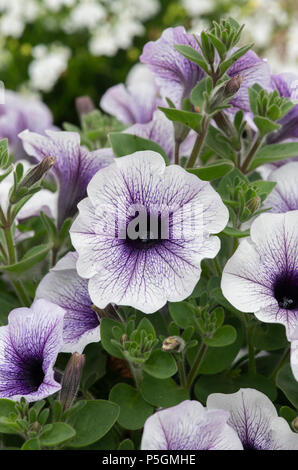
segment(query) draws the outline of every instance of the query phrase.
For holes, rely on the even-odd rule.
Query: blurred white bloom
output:
[[[76,2],[76,0],[43,0],[43,2],[47,8],[54,11],[58,11],[61,7],[65,6],[69,7],[73,6]]]
[[[1,33],[6,36],[20,37],[22,35],[25,25],[22,19],[18,17],[11,14],[6,14],[8,15],[3,15],[0,20],[0,25]]]
[[[34,90],[35,89],[47,92],[51,90],[60,76],[66,69],[68,60],[71,54],[71,50],[64,46],[56,45],[51,48],[44,45],[40,45],[33,48],[33,52],[34,60],[30,63],[29,68],[30,84]]]
[[[106,18],[107,13],[101,4],[92,0],[84,0],[72,10],[69,20],[64,24],[68,31],[74,31],[78,29],[83,28],[94,29],[98,24],[100,22]]]
[[[89,43],[89,49],[91,53],[96,56],[104,55],[109,56],[114,56],[118,49],[118,45],[115,37],[113,36],[112,27],[111,25],[107,23],[102,26],[99,30],[95,32]]]
[[[182,3],[184,7],[189,14],[190,16],[195,15],[199,15],[209,13],[213,11],[215,9],[216,3],[214,0],[182,0]]]

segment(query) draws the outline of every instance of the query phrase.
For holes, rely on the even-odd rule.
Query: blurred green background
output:
[[[156,40],[163,30],[169,26],[184,25],[188,30],[193,31],[208,27],[209,21],[216,20],[223,16],[233,16],[239,21],[248,25],[243,39],[252,39],[255,43],[255,50],[269,61],[275,73],[287,71],[298,72],[298,0],[242,0],[236,1],[220,0],[45,0],[0,0],[0,78],[4,83],[6,88],[39,95],[53,112],[56,125],[61,125],[64,120],[76,123],[75,98],[81,95],[89,95],[97,106],[101,96],[107,88],[119,82],[123,82],[129,70],[138,60],[144,44],[149,40]]]

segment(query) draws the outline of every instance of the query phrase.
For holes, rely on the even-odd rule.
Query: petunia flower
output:
[[[275,143],[283,141],[289,139],[298,139],[298,103],[278,122],[282,125],[282,128],[269,135],[269,143]],[[285,73],[276,75],[272,75],[272,84],[274,88],[278,91],[280,95],[284,97],[289,98],[293,101],[298,99],[298,76],[293,74]]]
[[[264,208],[270,208],[269,212],[278,213],[282,213],[294,210],[298,210],[298,162],[290,162],[273,171],[269,174],[268,180],[277,182],[276,186],[266,199],[264,203]]]
[[[23,147],[18,135],[23,130],[28,129],[35,132],[42,133],[47,129],[51,128],[53,124],[52,115],[50,111],[44,103],[36,99],[24,97],[17,93],[6,89],[4,95],[5,102],[0,105],[0,138],[8,138],[9,146],[16,159],[24,158],[25,154]]]
[[[259,320],[271,323],[282,323],[285,327],[289,341],[298,324],[298,209],[284,214],[272,214],[268,213],[262,214],[252,223],[250,240],[243,240],[234,254],[227,263],[223,271],[221,286],[224,295],[234,307],[244,312],[253,312]]]
[[[205,75],[202,69],[186,58],[175,49],[175,45],[187,45],[199,51],[199,47],[192,34],[188,34],[183,27],[167,28],[158,40],[149,42],[144,47],[140,60],[149,66],[150,70],[155,74],[157,83],[160,85],[161,96],[170,98],[177,107],[181,107],[184,99],[189,96],[191,91],[194,87]],[[254,83],[258,83],[266,89],[271,87],[271,80],[270,69],[266,61],[260,59],[254,51],[249,51],[239,59],[227,70],[227,74],[231,77],[241,75],[243,79],[240,89],[231,102],[234,107],[249,111],[248,88],[252,86]],[[234,49],[229,53],[232,54],[237,49]]]
[[[220,232],[225,226],[228,220],[228,212],[219,196],[208,182],[202,181],[179,166],[173,165],[166,167],[163,159],[160,154],[150,151],[142,151],[115,160],[114,164],[103,169],[94,176],[88,186],[88,197],[79,203],[79,215],[70,229],[72,242],[79,255],[77,267],[79,276],[89,279],[88,288],[92,302],[100,308],[105,308],[108,303],[132,306],[146,313],[152,313],[162,307],[168,301],[179,301],[189,296],[200,277],[202,259],[215,257],[219,250],[220,244],[219,238],[209,235]],[[136,230],[132,231],[135,223]]]
[[[147,419],[144,426],[141,447],[142,450],[242,450],[242,445],[235,431],[227,424],[229,417],[229,413],[219,409],[213,410],[209,410],[203,407],[199,402],[187,400],[178,405],[157,412]]]
[[[100,322],[97,314],[92,308],[92,304],[88,292],[88,281],[78,276],[76,269],[76,264],[78,256],[75,252],[69,252],[58,262],[42,280],[39,285],[36,292],[36,298],[44,298],[59,306],[65,310],[63,333],[63,343],[62,352],[83,352],[86,345],[92,342],[98,342],[100,339]]]
[[[152,120],[154,111],[157,109],[157,105],[162,103],[159,97],[159,88],[156,83],[152,73],[144,64],[137,64],[130,72],[127,78],[126,85],[120,84],[114,86],[108,89],[102,97],[100,103],[101,108],[107,113],[112,115],[125,124],[146,123]]]
[[[209,395],[207,402],[207,407],[209,411],[219,409],[224,410],[230,413],[230,417],[227,422],[237,433],[242,443],[244,450],[298,450],[298,437],[297,433],[293,432],[284,418],[278,416],[277,412],[273,404],[265,394],[253,389],[248,388],[246,389],[240,389],[237,393],[229,394],[216,393]]]
[[[179,26],[174,28],[168,28],[164,30],[161,36],[158,40],[148,42],[144,47],[142,55],[140,57],[141,62],[145,63],[154,74],[158,83],[162,97],[166,98],[170,98],[175,105],[180,108],[183,103],[184,98],[188,97],[191,91],[198,81],[200,81],[205,75],[202,69],[179,53],[174,47],[176,44],[191,46],[198,51],[198,46],[192,34],[187,34],[183,26]]]
[[[92,152],[88,151],[85,147],[80,146],[80,135],[74,132],[63,132],[47,131],[45,136],[30,132],[26,130],[20,134],[26,152],[40,162],[46,156],[51,156],[56,157],[56,162],[53,168],[54,173],[58,180],[59,184],[58,213],[58,225],[61,226],[65,218],[74,216],[77,210],[77,204],[86,194],[86,188],[93,175],[100,169],[111,163],[113,159],[107,155],[103,156],[101,152],[96,150]]]
[[[29,402],[40,400],[56,392],[61,388],[54,378],[54,364],[63,343],[62,337],[64,310],[46,300],[40,299],[29,308],[18,308],[10,312],[8,319],[8,325],[0,327],[0,398],[9,398],[16,401],[23,397]]]

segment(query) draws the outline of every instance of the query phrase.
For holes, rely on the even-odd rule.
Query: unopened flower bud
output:
[[[226,98],[231,97],[236,94],[239,90],[244,78],[244,77],[240,75],[236,75],[226,82],[224,89],[224,97]]]
[[[34,432],[38,433],[40,431],[41,427],[41,425],[37,422],[39,421],[35,421],[31,426],[31,430]]]
[[[246,206],[252,214],[254,213],[260,208],[261,204],[261,199],[259,196],[255,196],[247,202]]]
[[[92,304],[91,308],[97,313],[100,319],[103,318],[108,318],[119,321],[119,317],[116,310],[112,305],[113,304],[108,304],[104,309],[100,309],[100,308],[93,304]]]
[[[298,432],[298,417],[296,417],[292,422],[292,427],[295,432]]]
[[[163,341],[162,348],[163,351],[171,351],[182,352],[185,346],[185,342],[184,341],[181,337],[175,336],[170,336]]]
[[[123,344],[128,341],[129,338],[127,334],[123,334],[120,339],[120,343]]]
[[[75,103],[77,112],[79,116],[82,116],[91,113],[95,108],[94,104],[89,96],[81,96],[77,98],[76,97]]]
[[[85,363],[85,355],[74,352],[66,365],[61,384],[61,389],[59,397],[62,407],[63,411],[71,407],[76,397],[79,388],[82,371]]]

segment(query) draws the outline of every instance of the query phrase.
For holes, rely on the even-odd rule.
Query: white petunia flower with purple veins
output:
[[[64,310],[48,301],[40,299],[29,308],[18,308],[10,312],[8,319],[8,325],[0,327],[0,397],[18,401],[22,396],[29,402],[43,399],[56,392],[61,388],[54,378],[54,366],[59,352],[63,343],[63,324]]]
[[[263,207],[269,209],[269,212],[278,213],[284,213],[289,211],[298,210],[298,162],[290,162],[271,172],[267,180],[273,181],[277,183],[275,187],[264,202]]]
[[[230,413],[230,417],[227,422],[237,433],[243,446],[243,450],[298,450],[298,437],[297,433],[293,432],[284,418],[278,416],[277,412],[274,405],[266,395],[259,391],[248,388],[246,389],[240,389],[237,393],[229,394],[216,393],[209,395],[207,402],[207,407],[209,411],[220,409]]]
[[[242,450],[243,448],[237,434],[231,426],[227,423],[229,418],[229,413],[219,409],[213,410],[209,410],[196,401],[185,400],[178,405],[157,412],[147,419],[144,426],[141,447],[142,450]]]
[[[100,321],[98,315],[92,308],[92,303],[88,291],[88,281],[80,277],[77,273],[76,268],[76,264],[78,256],[75,252],[68,252],[42,280],[39,285],[36,292],[36,298],[44,298],[59,306],[65,310],[63,333],[63,343],[62,352],[75,352],[82,353],[86,345],[100,340]]]
[[[66,132],[62,131],[58,132],[48,130],[44,136],[33,132],[25,131],[20,134],[26,152],[40,162],[46,156],[51,156],[57,158],[53,167],[53,171],[59,183],[58,212],[58,225],[61,226],[64,220],[68,217],[74,216],[77,210],[77,205],[80,200],[85,197],[87,185],[95,173],[100,169],[110,164],[114,159],[107,154],[103,155],[101,151],[95,151],[91,152],[80,145],[80,134],[73,132]]]
[[[188,34],[183,27],[167,28],[158,40],[147,43],[144,47],[140,60],[148,65],[156,77],[156,81],[160,86],[161,96],[170,98],[177,107],[181,107],[184,99],[189,96],[191,91],[194,87],[205,75],[202,69],[186,58],[175,49],[175,45],[187,45],[199,51],[199,47],[192,34]],[[231,102],[234,107],[249,111],[248,87],[258,82],[263,88],[271,89],[271,80],[270,69],[267,62],[258,57],[253,51],[249,51],[234,63],[226,72],[231,78],[238,75],[243,76],[243,81],[237,94]],[[235,52],[235,48],[231,53]]]
[[[285,326],[288,339],[290,340],[298,324],[298,210],[279,214],[264,213],[260,215],[252,224],[250,232],[250,240],[243,240],[234,254],[227,263],[223,271],[221,286],[224,295],[232,305],[241,311],[254,313],[259,320],[271,323],[280,323]]]
[[[8,138],[9,146],[16,159],[24,158],[26,155],[23,149],[22,143],[17,135],[23,130],[28,129],[35,132],[42,133],[47,129],[53,128],[53,121],[51,112],[44,103],[36,99],[24,97],[17,93],[6,89],[4,95],[5,103],[0,103],[0,138]]]
[[[101,99],[100,104],[101,108],[107,113],[112,115],[125,124],[146,123],[152,120],[153,113],[162,102],[159,96],[159,88],[156,83],[153,73],[143,64],[137,64],[130,72],[127,78],[126,85],[120,84],[113,86],[107,90]]]
[[[142,151],[115,160],[114,164],[99,171],[92,179],[87,188],[88,197],[79,203],[79,215],[73,224],[70,231],[72,242],[79,255],[77,265],[78,275],[89,280],[88,289],[92,302],[101,309],[112,303],[134,307],[146,313],[152,313],[158,310],[168,301],[180,301],[190,295],[200,277],[201,271],[200,263],[205,258],[214,258],[219,251],[220,243],[218,237],[210,235],[218,233],[224,228],[228,220],[228,211],[222,202],[220,197],[208,182],[202,181],[179,166],[173,165],[166,167],[161,155],[152,151]]]

